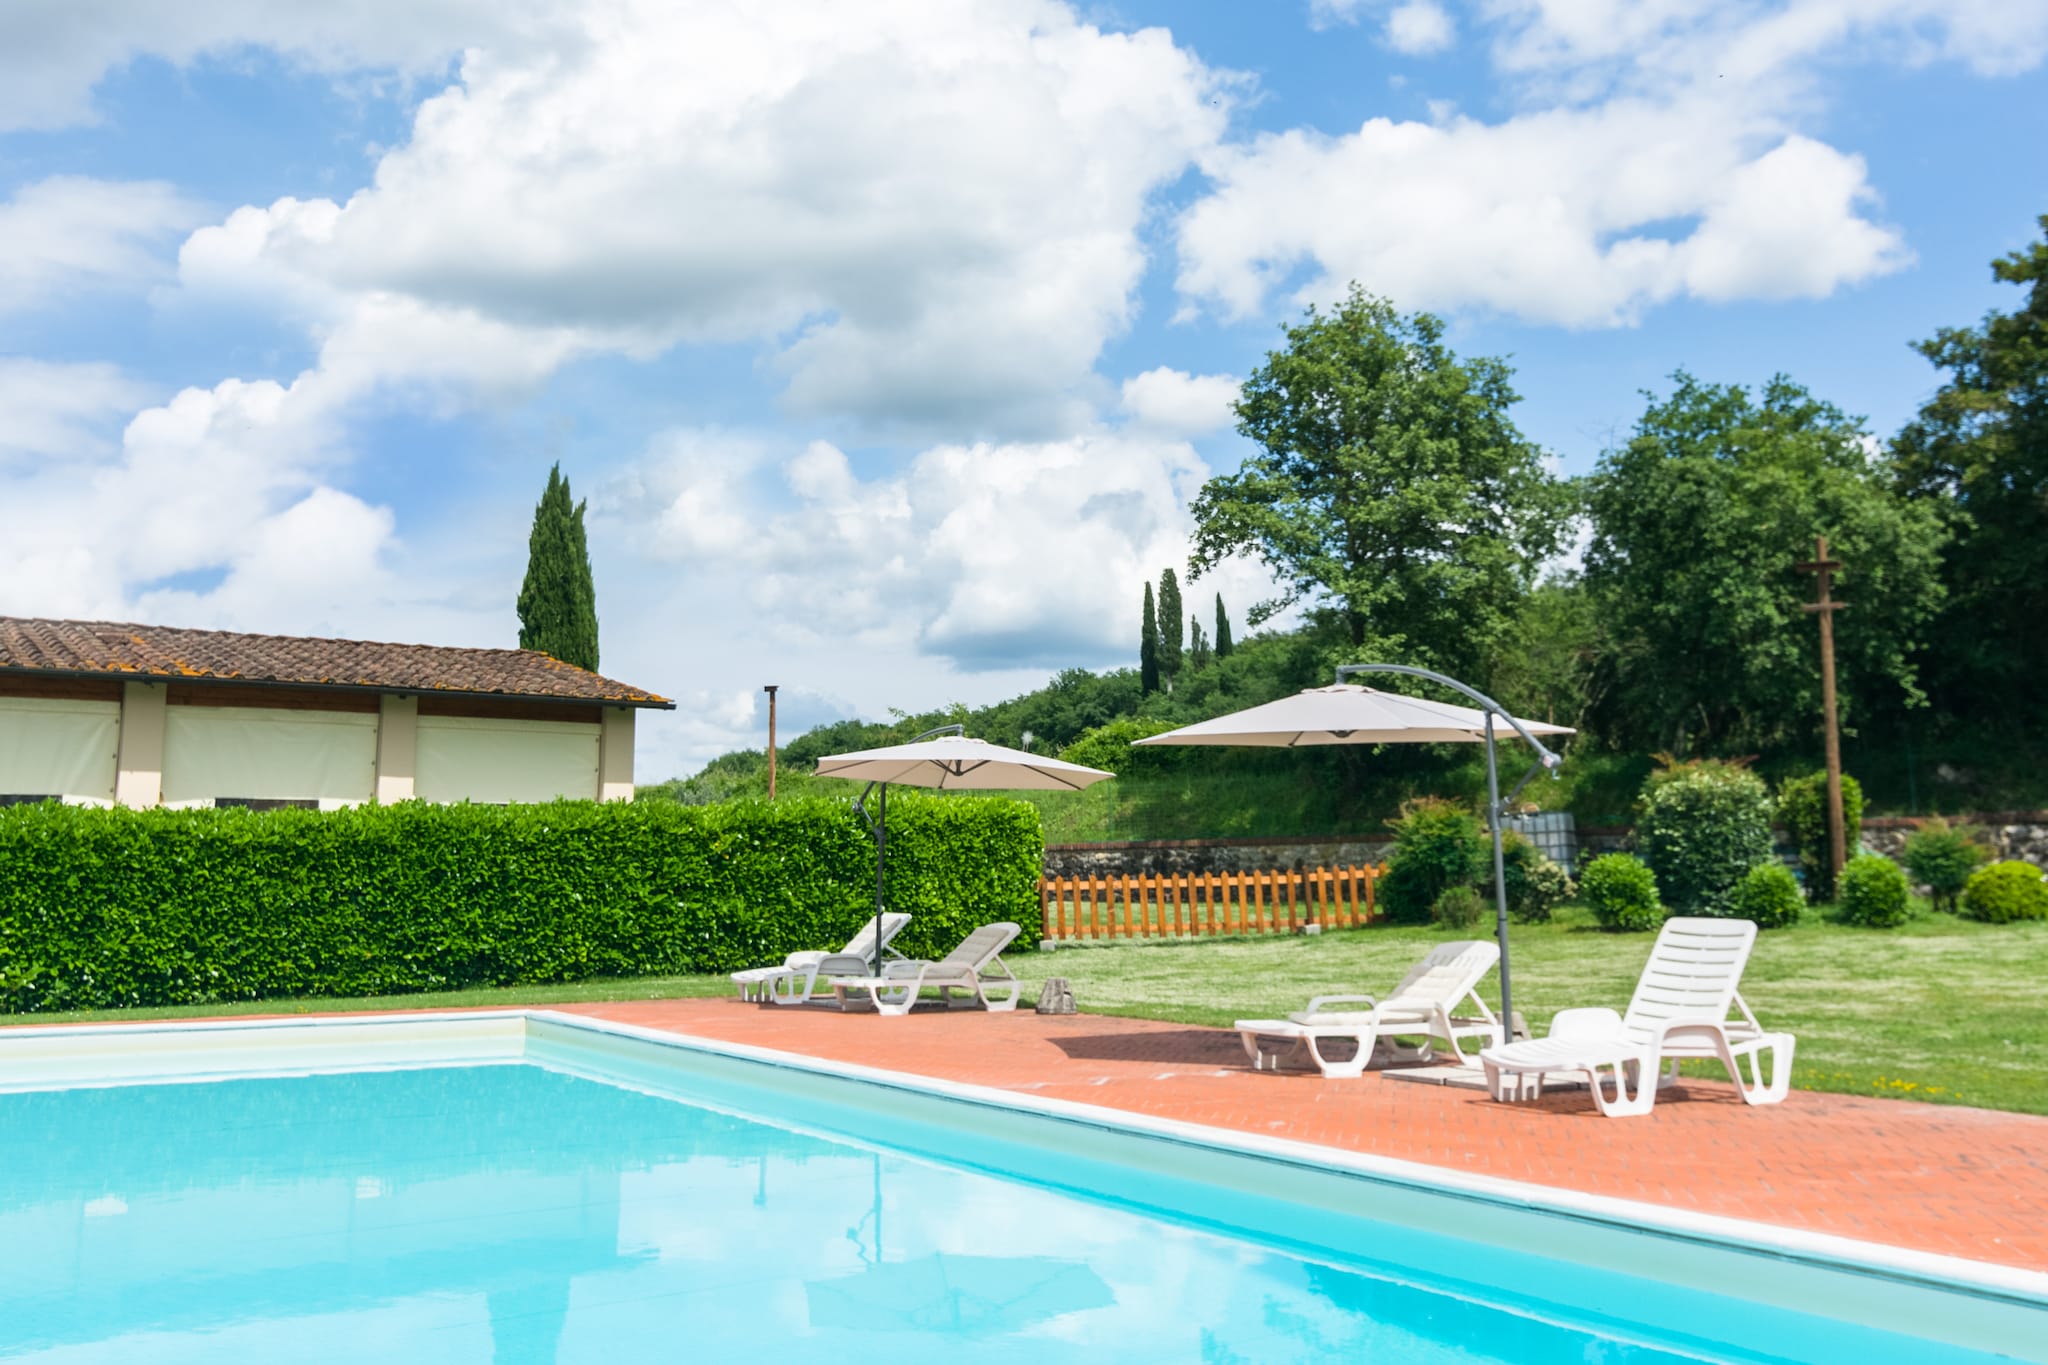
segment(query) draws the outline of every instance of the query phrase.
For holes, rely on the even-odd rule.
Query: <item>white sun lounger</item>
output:
[[[730,974],[742,1000],[763,1001],[773,998],[780,1003],[802,1003],[810,999],[820,975],[866,975],[874,971],[876,920],[871,916],[843,949],[836,953],[820,950],[801,951],[789,954],[781,965],[744,970]],[[881,948],[888,956],[901,957],[887,946],[912,918],[908,913],[888,912],[880,916]]]
[[[894,1016],[908,1015],[923,990],[937,988],[949,1004],[952,990],[969,990],[986,1010],[993,1012],[1014,1010],[1022,985],[998,957],[1019,935],[1022,926],[1012,922],[997,922],[977,928],[944,958],[934,961],[903,960],[887,964],[880,975],[836,979],[830,984],[843,1004],[850,993],[864,992],[880,1014]],[[991,998],[991,986],[999,993]]]
[[[1468,1062],[1459,1040],[1475,1038],[1497,1043],[1502,1035],[1497,1017],[1476,994],[1477,984],[1498,961],[1499,947],[1488,940],[1447,942],[1431,949],[1384,1000],[1368,995],[1315,997],[1306,1008],[1280,1020],[1238,1020],[1235,1026],[1255,1069],[1277,1069],[1288,1054],[1304,1049],[1325,1077],[1344,1078],[1360,1076],[1371,1061],[1376,1044],[1384,1040],[1390,1056],[1398,1060],[1430,1060],[1437,1039],[1445,1041],[1461,1064]],[[1358,1050],[1349,1061],[1334,1061],[1324,1056],[1319,1044],[1330,1039],[1354,1039]],[[1285,1052],[1267,1052],[1263,1039],[1287,1040],[1291,1045]],[[1398,1036],[1422,1036],[1421,1044],[1406,1048],[1393,1040]],[[1455,1013],[1469,1000],[1476,1014]],[[1346,1010],[1331,1008],[1339,1005],[1365,1006]]]
[[[1653,1109],[1660,1066],[1668,1061],[1675,1080],[1679,1059],[1712,1058],[1722,1062],[1746,1102],[1753,1105],[1782,1102],[1788,1091],[1795,1044],[1792,1034],[1765,1032],[1737,989],[1757,931],[1752,921],[1679,917],[1664,922],[1625,1016],[1607,1008],[1561,1010],[1547,1037],[1484,1049],[1480,1054],[1490,1092],[1500,1101],[1540,1097],[1546,1075],[1562,1075],[1584,1080],[1602,1114],[1613,1117],[1645,1115]],[[1771,1052],[1768,1082],[1758,1054]],[[1738,1067],[1738,1057],[1750,1059],[1748,1080]],[[1611,1077],[1613,1098],[1603,1088]]]

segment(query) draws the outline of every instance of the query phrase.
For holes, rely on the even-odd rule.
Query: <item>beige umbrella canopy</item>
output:
[[[953,790],[1078,790],[1115,774],[965,737],[957,723],[925,732],[907,743],[827,757],[818,761],[817,775],[870,783],[854,805],[873,830],[877,844],[875,935],[878,956],[874,968],[879,972],[880,919],[883,913],[886,852],[886,798],[890,783]],[[868,793],[880,787],[877,815],[869,817],[864,803]]]
[[[816,775],[887,784],[903,784],[952,790],[1078,790],[1115,774],[954,734],[819,759]]]
[[[1140,745],[1193,745],[1275,747],[1402,743],[1485,743],[1487,750],[1489,828],[1492,836],[1503,1029],[1512,1031],[1514,1021],[1509,974],[1508,931],[1501,823],[1507,809],[1524,785],[1541,770],[1555,772],[1561,760],[1536,737],[1574,734],[1572,728],[1515,718],[1492,699],[1460,682],[1431,671],[1403,665],[1373,664],[1339,666],[1336,685],[1307,689],[1297,695],[1136,741]],[[1393,673],[1439,683],[1480,704],[1476,708],[1349,684],[1345,679],[1359,673]],[[1500,797],[1495,742],[1499,728],[1512,728],[1536,751],[1537,762],[1504,800]]]
[[[1136,741],[1140,745],[1194,745],[1284,747],[1342,744],[1424,743],[1483,743],[1488,738],[1488,713],[1484,710],[1350,684],[1338,684],[1304,690],[1296,695]],[[1511,722],[1525,735],[1571,735],[1572,728],[1528,720]],[[1507,723],[1503,711],[1496,723]]]

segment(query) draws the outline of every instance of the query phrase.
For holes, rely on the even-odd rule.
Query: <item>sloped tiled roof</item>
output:
[[[85,675],[369,689],[386,692],[436,692],[670,707],[668,699],[582,669],[536,651],[448,647],[185,629],[138,624],[0,617],[0,677],[17,670],[43,675]]]

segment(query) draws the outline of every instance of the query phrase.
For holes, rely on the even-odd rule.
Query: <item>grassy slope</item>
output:
[[[1762,934],[1745,979],[1745,995],[1767,1027],[1789,1030],[1800,1038],[1795,1083],[1803,1089],[1902,1096],[2048,1115],[2048,922],[1988,927],[1924,912],[1900,930],[1864,931],[1813,917],[1799,927]],[[1280,937],[1065,948],[1046,956],[1021,955],[1015,965],[1030,982],[1055,974],[1068,977],[1084,1010],[1213,1025],[1298,1008],[1313,994],[1386,990],[1440,934],[1433,930],[1378,927],[1308,938]],[[1649,935],[1609,935],[1595,931],[1581,911],[1567,910],[1555,924],[1512,929],[1517,1007],[1540,1032],[1556,1009],[1591,1004],[1624,1005],[1650,944]],[[17,1017],[9,1022],[30,1023],[393,1008],[479,1007],[725,994],[724,978],[686,977],[594,982],[369,999],[256,1002],[217,1006]]]

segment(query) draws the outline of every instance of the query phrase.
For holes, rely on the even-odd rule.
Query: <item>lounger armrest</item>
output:
[[[1362,1004],[1377,1010],[1378,1003],[1376,997],[1369,994],[1361,995],[1330,995],[1313,997],[1302,1014],[1317,1014],[1325,1012],[1325,1007],[1338,1004]]]
[[[819,957],[815,964],[804,969],[814,971],[817,976],[867,976],[871,970],[868,960],[859,954],[834,953]]]
[[[1548,1036],[1553,1039],[1568,1038],[1591,1038],[1606,1039],[1618,1037],[1623,1033],[1623,1018],[1619,1012],[1607,1007],[1584,1007],[1561,1010],[1553,1019]]]
[[[931,960],[911,959],[904,958],[884,963],[879,976],[884,979],[892,979],[918,976],[934,964]]]

